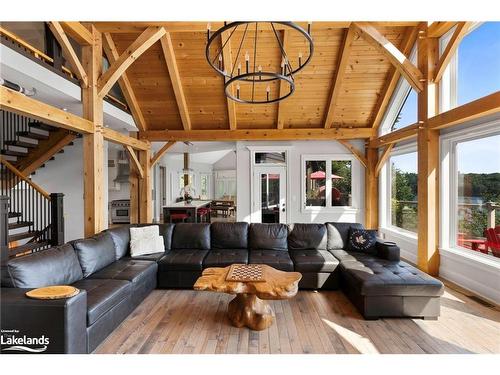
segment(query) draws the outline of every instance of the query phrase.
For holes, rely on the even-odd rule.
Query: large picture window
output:
[[[352,158],[346,157],[330,156],[332,157],[323,156],[325,157],[307,157],[303,158],[303,180],[304,187],[303,206],[306,208],[320,208],[349,207],[353,206],[353,183]]]
[[[456,168],[454,172],[456,180],[456,198],[455,202],[456,222],[456,246],[486,254],[500,256],[500,221],[500,134],[487,137],[459,142],[455,146]]]
[[[411,232],[417,233],[418,219],[417,190],[417,152],[413,152],[391,156],[390,161],[391,202],[390,203],[390,222],[391,226]]]

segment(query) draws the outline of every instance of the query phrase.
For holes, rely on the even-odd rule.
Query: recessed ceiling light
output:
[[[60,108],[64,111],[67,111],[68,109],[64,107]]]

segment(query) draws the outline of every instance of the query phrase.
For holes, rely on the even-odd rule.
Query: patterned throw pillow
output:
[[[377,232],[376,230],[356,229],[351,229],[349,235],[348,250],[355,251],[367,251],[371,250],[375,248]]]

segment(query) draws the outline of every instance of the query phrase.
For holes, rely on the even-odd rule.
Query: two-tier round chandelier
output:
[[[211,33],[210,23],[207,27],[207,34],[206,59],[213,69],[224,77],[225,95],[236,102],[254,104],[266,104],[275,102],[285,99],[295,91],[294,75],[305,67],[311,60],[314,48],[311,36],[311,23],[308,23],[307,31],[293,22],[255,21],[233,22],[226,24],[215,32]],[[294,41],[286,44],[285,40]]]

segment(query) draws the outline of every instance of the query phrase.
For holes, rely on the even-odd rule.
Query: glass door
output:
[[[286,209],[285,205],[286,199],[286,172],[285,168],[279,167],[263,167],[259,168],[255,168],[254,175],[254,208],[252,216],[252,222],[269,223],[286,223]]]

